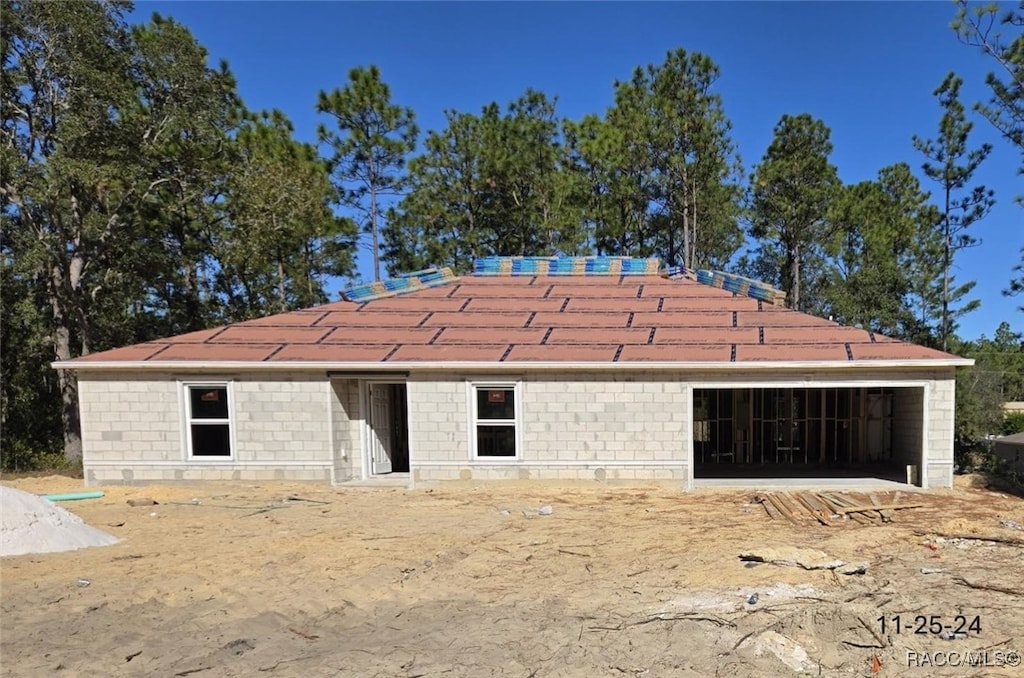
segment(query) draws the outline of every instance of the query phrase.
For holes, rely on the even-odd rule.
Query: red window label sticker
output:
[[[488,393],[488,403],[505,403],[505,391],[499,390],[489,390]]]
[[[207,402],[219,400],[219,391],[213,390],[215,391],[209,391],[202,394],[200,399]]]

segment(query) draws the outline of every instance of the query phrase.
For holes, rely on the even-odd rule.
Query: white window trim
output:
[[[520,461],[523,457],[523,425],[523,410],[522,381],[467,380],[467,409],[469,421],[469,443],[470,457],[473,462],[496,464],[506,464],[513,461]],[[515,457],[480,456],[478,452],[477,425],[498,425],[514,427]],[[502,420],[477,419],[477,392],[482,389],[509,389],[513,391],[515,416],[512,420]]]
[[[179,392],[182,427],[183,450],[186,461],[194,461],[210,463],[235,461],[237,448],[234,409],[233,380],[198,380],[196,381],[179,381]],[[226,456],[194,455],[192,451],[192,441],[191,428],[194,421],[203,424],[228,424],[230,455]],[[228,419],[208,419],[192,420],[190,391],[194,388],[224,388],[226,392],[228,415]]]

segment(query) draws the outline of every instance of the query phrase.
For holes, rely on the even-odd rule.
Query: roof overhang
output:
[[[361,374],[437,371],[517,372],[530,371],[711,371],[719,372],[785,370],[924,369],[973,366],[975,360],[966,358],[910,360],[810,361],[704,362],[529,362],[525,361],[503,362],[464,362],[454,361],[432,362],[360,363],[268,361],[223,361],[198,363],[193,361],[64,361],[51,363],[53,368],[89,372],[237,372],[324,371],[332,373]]]

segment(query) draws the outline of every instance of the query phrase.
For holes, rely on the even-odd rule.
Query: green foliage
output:
[[[655,159],[657,222],[654,230],[658,253],[668,262],[680,262],[690,270],[704,265],[717,266],[727,261],[742,243],[742,231],[738,224],[741,170],[741,162],[730,136],[731,125],[725,114],[721,98],[711,91],[720,75],[719,67],[706,55],[678,50],[668,53],[664,64],[648,66],[645,91],[653,119],[652,155]]]
[[[494,104],[486,109],[483,117],[493,123],[485,128],[496,137],[484,138],[488,151],[484,168],[491,208],[495,214],[496,241],[506,243],[498,247],[511,254],[577,252],[582,245],[583,235],[580,226],[580,212],[577,208],[578,191],[564,171],[565,152],[560,139],[560,127],[556,112],[556,102],[540,92],[531,89],[509,104],[506,116],[499,119]]]
[[[481,228],[485,201],[482,190],[485,185],[482,175],[482,155],[484,151],[479,132],[482,122],[475,116],[446,111],[447,127],[440,132],[430,131],[425,141],[425,153],[410,161],[410,193],[400,202],[399,211],[392,213],[385,235],[386,256],[391,273],[418,270],[434,265],[447,265],[458,271],[470,270],[474,258],[481,254]]]
[[[991,339],[984,336],[975,341],[959,343],[954,347],[957,353],[975,360],[975,366],[958,369],[956,387],[956,438],[966,444],[983,439],[988,435],[1002,432],[1004,425],[1004,403],[1024,400],[1024,335],[1013,332],[1009,324],[1004,322],[999,326]]]
[[[655,190],[653,182],[653,160],[637,146],[636,140],[643,138],[645,132],[637,128],[641,119],[650,123],[623,99],[625,90],[619,84],[616,95],[617,105],[609,110],[606,119],[590,114],[577,123],[566,121],[565,131],[571,164],[571,171],[585,188],[585,219],[592,230],[596,253],[625,256],[650,256],[654,254],[648,215],[650,203]]]
[[[844,187],[837,192],[829,218],[834,232],[833,239],[828,245],[828,265],[824,291],[825,311],[843,324],[859,326],[891,337],[912,340],[928,332],[917,316],[915,294],[927,295],[937,272],[929,253],[936,251],[939,245],[934,236],[935,211],[907,164],[901,163],[881,170],[877,180]]]
[[[61,444],[71,460],[81,455],[75,375],[50,369],[49,363],[106,349],[323,300],[323,276],[350,273],[349,227],[335,219],[327,205],[334,195],[325,167],[310,147],[292,141],[287,120],[256,119],[244,110],[227,67],[209,68],[206,52],[183,25],[156,15],[150,22],[130,28],[123,19],[129,3],[76,0],[61,3],[3,1],[0,111],[0,229],[3,272],[3,465],[21,467]],[[258,286],[273,277],[277,294],[252,293],[239,304],[238,286]]]
[[[35,457],[42,452],[55,452],[61,450],[60,400],[56,373],[48,367],[53,351],[45,336],[46,314],[45,285],[15,269],[5,247],[0,290],[0,312],[2,316],[0,340],[0,381],[4,385],[0,397],[0,429],[3,433],[3,444],[0,453],[0,468],[6,470],[30,468]]]
[[[993,192],[980,185],[969,189],[966,187],[974,173],[991,151],[991,146],[986,143],[973,150],[968,148],[968,137],[974,125],[967,118],[958,94],[963,81],[951,71],[934,92],[943,110],[939,125],[939,137],[934,140],[913,136],[913,146],[927,158],[921,169],[927,177],[939,184],[941,219],[939,224],[942,240],[942,267],[941,314],[939,333],[943,350],[948,348],[955,325],[955,319],[977,308],[980,304],[979,299],[965,300],[974,285],[973,281],[958,286],[954,285],[951,271],[956,251],[975,246],[978,242],[968,231],[969,227],[986,216],[994,204]]]
[[[380,223],[383,219],[382,198],[396,195],[403,188],[405,157],[415,149],[418,132],[413,111],[391,103],[390,89],[382,80],[378,67],[372,66],[368,69],[356,68],[349,71],[349,82],[342,88],[329,92],[320,91],[316,108],[318,112],[332,117],[337,129],[333,130],[322,124],[318,132],[319,141],[331,149],[330,168],[343,204],[355,208],[361,216],[363,231],[370,235],[375,280],[380,280]]]
[[[294,141],[292,125],[278,110],[247,117],[236,137],[238,156],[234,170],[226,183],[227,197],[225,208],[230,218],[213,246],[220,266],[217,274],[218,288],[225,296],[233,319],[251,318],[271,312],[311,306],[328,301],[322,286],[327,276],[350,276],[354,271],[353,253],[357,236],[356,225],[349,220],[336,217],[330,206],[338,194],[329,179],[326,164],[318,157],[315,147]]]
[[[986,74],[986,80],[991,92],[989,103],[977,103],[974,108],[986,118],[1021,155],[1021,163],[1017,174],[1024,174],[1024,1],[1016,9],[1003,12],[997,3],[968,6],[967,0],[957,0],[958,11],[952,25],[960,40],[966,44],[979,48],[995,62],[1000,70]],[[1013,296],[1024,293],[1024,248],[1021,263],[1013,268],[1018,275],[1012,278],[1003,294]],[[1016,196],[1016,202],[1024,208],[1024,196]],[[1024,304],[1018,308],[1024,312]]]
[[[615,83],[615,103],[602,118],[589,115],[578,123],[566,122],[565,134],[573,172],[587,188],[586,219],[593,226],[595,246],[600,253],[641,256],[659,255],[664,261],[694,268],[701,266],[722,267],[742,244],[742,231],[738,225],[741,165],[730,137],[731,126],[725,115],[720,97],[711,91],[720,74],[717,65],[705,55],[680,49],[667,53],[664,63],[635,69],[631,80]]]
[[[1024,412],[1014,412],[1009,414],[1004,418],[1000,434],[1003,435],[1015,435],[1013,434],[1024,432]]]
[[[128,46],[129,56],[139,64],[137,72],[127,74],[137,95],[123,121],[127,136],[120,153],[133,153],[136,189],[124,204],[135,211],[141,245],[135,252],[134,266],[142,271],[142,293],[149,300],[158,319],[154,328],[159,336],[201,329],[224,319],[227,314],[214,289],[217,263],[213,248],[223,229],[222,197],[235,160],[235,149],[229,141],[245,112],[235,92],[235,80],[225,64],[216,69],[207,66],[208,54],[183,25],[155,14],[150,23],[132,28],[133,43]]]
[[[958,11],[952,26],[962,42],[980,49],[995,61],[1000,71],[987,73],[986,82],[991,92],[989,103],[979,103],[974,106],[1022,155],[1022,163],[1018,173],[1024,174],[1024,2],[1020,3],[1017,9],[1004,12],[997,3],[968,6],[967,0],[957,0]],[[1024,206],[1024,196],[1018,196],[1017,200]]]
[[[11,267],[10,278],[42,286],[46,325],[36,330],[51,342],[51,357],[66,359],[94,345],[90,310],[101,291],[114,295],[122,293],[123,281],[105,271],[120,271],[134,227],[126,201],[137,189],[136,173],[121,167],[116,149],[127,137],[119,123],[129,111],[134,93],[131,80],[130,37],[120,18],[126,4],[9,2],[4,3],[2,100],[2,202],[4,267]],[[80,456],[75,381],[67,374],[56,375],[65,445],[69,456]]]
[[[1002,293],[1007,296],[1015,296],[1024,293],[1024,248],[1021,249],[1021,263],[1017,264],[1013,270],[1019,274],[1018,277],[1011,279],[1008,287]],[[1017,308],[1024,313],[1024,303]]]
[[[780,281],[790,307],[800,310],[812,310],[820,302],[803,294],[810,276],[806,264],[820,260],[822,245],[831,238],[836,228],[827,219],[840,185],[836,168],[828,161],[832,151],[829,128],[821,121],[804,114],[796,116],[783,115],[774,131],[774,137],[761,162],[755,169],[750,188],[750,235],[759,240],[758,266],[766,272],[778,272],[768,278]]]
[[[955,438],[963,444],[979,441],[1001,429],[1003,417],[1002,411],[1003,399],[1000,375],[994,371],[981,369],[976,366],[969,368],[958,368],[956,380],[956,399]],[[965,352],[962,347],[958,352]]]
[[[424,153],[409,162],[411,190],[399,205],[385,235],[387,258],[392,272],[445,264],[460,272],[470,269],[475,258],[492,254],[537,255],[556,253],[578,254],[584,246],[578,178],[563,169],[567,158],[560,140],[554,102],[541,93],[529,90],[502,110],[496,102],[486,105],[479,115],[447,111],[445,129],[427,134]]]

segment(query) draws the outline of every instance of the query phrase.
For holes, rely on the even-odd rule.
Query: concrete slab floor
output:
[[[826,478],[694,478],[694,489],[745,489],[778,490],[814,490],[827,489],[907,491],[918,491],[922,488],[904,483],[880,478],[868,477],[830,477]]]
[[[336,487],[355,488],[367,488],[371,489],[376,488],[412,488],[412,482],[411,473],[393,473],[391,474],[373,476],[366,479],[356,479],[334,483]]]

